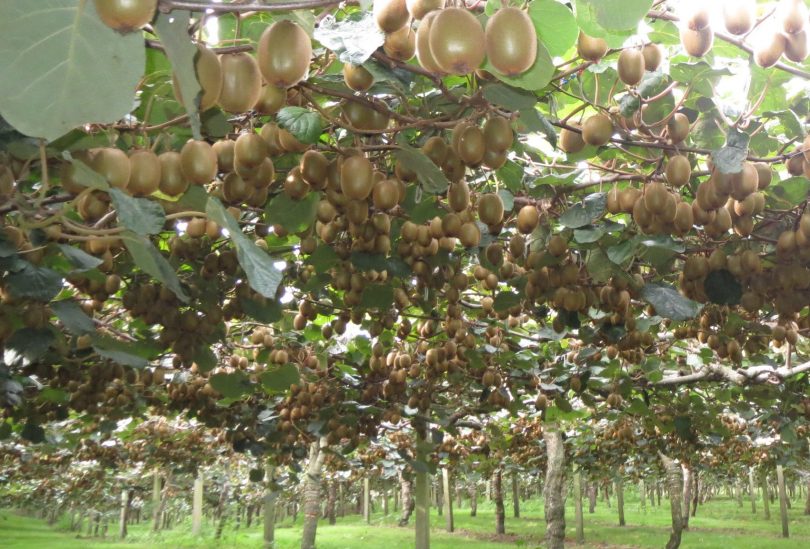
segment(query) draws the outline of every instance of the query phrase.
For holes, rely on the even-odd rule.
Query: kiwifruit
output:
[[[498,224],[503,220],[504,212],[504,205],[500,195],[493,193],[488,193],[480,196],[477,207],[478,215],[482,223],[490,226],[494,226]]]
[[[446,141],[442,138],[438,136],[433,136],[426,141],[421,148],[421,152],[427,156],[432,162],[438,166],[442,166],[446,160],[449,149]]]
[[[0,199],[6,199],[13,194],[15,181],[14,174],[8,166],[0,165]],[[65,185],[65,180],[70,179],[70,175],[64,176],[69,172],[73,171],[73,167],[72,163],[65,163],[61,171],[63,188]],[[74,183],[74,188],[80,187],[78,184]],[[65,169],[66,166],[70,169]]]
[[[300,169],[296,166],[288,172],[283,185],[284,192],[290,197],[296,200],[300,200],[309,193],[311,188],[309,184],[305,181],[301,175]]]
[[[519,210],[517,218],[517,227],[519,232],[525,234],[529,234],[533,232],[539,223],[539,213],[535,205],[526,205]]]
[[[123,33],[129,32],[142,27],[151,21],[155,15],[157,4],[157,0],[94,0],[95,8],[98,15],[102,22],[109,27]]]
[[[223,172],[230,172],[234,170],[234,154],[235,142],[230,139],[223,139],[213,143],[215,144],[211,147],[216,155],[218,168]]]
[[[375,207],[380,210],[387,210],[394,207],[399,202],[399,187],[397,181],[390,179],[383,179],[375,184],[372,191],[373,203]]]
[[[484,156],[482,160],[482,164],[493,170],[497,170],[505,164],[507,159],[507,151],[497,151],[487,148],[485,151]]]
[[[526,12],[520,9],[512,7],[499,9],[487,22],[485,31],[486,55],[489,61],[496,70],[502,74],[509,76],[516,76],[530,69],[536,60],[537,48],[537,34],[532,21]]]
[[[548,252],[552,255],[556,257],[560,257],[566,253],[568,249],[568,243],[565,238],[558,234],[553,234],[549,239],[547,245]]]
[[[422,20],[429,12],[442,9],[445,5],[445,0],[406,0],[406,7],[408,11],[415,20]]]
[[[467,248],[476,247],[479,245],[481,238],[481,234],[480,230],[476,224],[472,222],[466,222],[461,225],[459,232],[459,240],[463,246]]]
[[[463,163],[469,166],[477,166],[482,162],[486,148],[484,133],[478,126],[471,125],[464,128],[460,133],[456,152]]]
[[[580,31],[577,42],[577,53],[585,60],[593,62],[598,62],[607,53],[608,45],[604,39],[600,38],[591,37]]]
[[[448,191],[447,198],[451,209],[456,212],[461,212],[466,210],[470,203],[470,190],[468,185],[464,179],[450,184]]]
[[[453,7],[438,11],[436,16],[432,20],[430,25],[429,44],[431,54],[438,67],[448,74],[466,75],[480,66],[486,54],[485,45],[485,34],[481,25],[474,15],[465,9]]]
[[[635,203],[642,197],[642,191],[633,187],[627,187],[619,192],[618,199],[619,205],[622,211],[626,213],[631,213]]]
[[[707,8],[695,6],[695,9],[689,15],[687,19],[687,26],[689,29],[699,31],[707,28],[710,22],[710,15]]]
[[[416,56],[419,63],[424,69],[432,73],[441,75],[445,72],[440,68],[435,59],[430,48],[430,30],[438,11],[431,11],[422,20],[417,30],[416,39]]]
[[[268,146],[264,139],[253,131],[249,131],[240,134],[235,143],[234,150],[234,165],[238,171],[241,166],[248,170],[257,168],[268,155]]]
[[[256,188],[263,189],[267,188],[273,181],[275,177],[275,166],[271,159],[268,157],[263,160],[263,162],[253,171],[253,175],[245,180]]]
[[[694,223],[694,219],[692,206],[687,202],[681,202],[676,205],[676,213],[672,222],[673,226],[679,235],[684,235],[690,231]]]
[[[266,84],[262,86],[259,98],[253,108],[257,113],[265,115],[272,115],[276,113],[285,105],[287,97],[285,89],[271,85]]]
[[[770,183],[772,179],[772,171],[770,165],[766,163],[762,162],[756,162],[753,164],[757,171],[758,179],[758,189],[761,190],[766,188]]]
[[[563,128],[560,132],[559,147],[565,152],[569,154],[574,154],[579,152],[584,148],[586,144],[580,132],[573,131],[566,128]],[[573,122],[568,122],[568,125],[574,128],[580,129],[579,125]]]
[[[808,9],[805,0],[784,0],[780,8],[780,15],[784,31],[788,34],[795,34],[805,29],[808,18]]]
[[[257,46],[257,59],[259,68],[267,84],[281,88],[287,88],[295,85],[307,78],[312,51],[311,41],[306,32],[296,23],[287,19],[275,22],[265,29],[261,36]]]
[[[105,195],[99,191],[93,191],[87,194],[80,195],[76,203],[76,209],[81,218],[86,221],[96,221],[105,215],[109,209],[109,205]]]
[[[111,148],[102,148],[95,151],[90,160],[90,167],[104,177],[110,186],[118,188],[126,188],[130,178],[131,170],[131,165],[128,157],[122,150],[110,147]]]
[[[667,198],[669,197],[669,193],[666,187],[660,182],[654,181],[645,185],[643,197],[645,206],[648,211],[655,215],[662,214],[665,210]]]
[[[163,193],[169,196],[177,196],[182,194],[189,188],[189,181],[184,177],[181,166],[181,157],[180,153],[171,151],[160,154],[158,158],[161,164],[161,179],[159,185],[159,190]]]
[[[806,30],[802,30],[794,34],[790,34],[786,35],[785,51],[784,52],[785,57],[791,61],[801,63],[807,58],[808,52],[808,36]]]
[[[370,161],[363,156],[351,156],[344,159],[341,168],[341,190],[348,198],[356,200],[365,200],[371,192],[373,187],[373,167]]]
[[[801,154],[790,157],[786,163],[786,168],[789,174],[793,176],[802,176],[804,169],[804,158],[802,154]]]
[[[222,86],[218,100],[219,106],[224,110],[231,113],[241,113],[249,110],[255,105],[261,93],[262,77],[255,59],[246,52],[220,55],[223,79]]]
[[[139,150],[132,153],[129,158],[131,168],[129,181],[126,188],[129,192],[135,196],[147,196],[156,191],[159,187],[161,176],[161,163],[157,156],[150,150]]]
[[[313,150],[308,150],[300,157],[299,166],[303,179],[315,188],[321,189],[326,180],[329,161],[321,152]]]
[[[249,199],[252,194],[254,189],[252,185],[247,182],[236,173],[232,172],[225,177],[222,187],[223,197],[225,201],[231,204],[236,204],[241,203]]]
[[[195,185],[203,185],[209,183],[216,177],[218,165],[217,162],[217,154],[214,150],[207,142],[189,139],[180,151],[182,171],[186,180]]]
[[[506,151],[512,147],[514,139],[514,134],[508,119],[500,116],[493,116],[484,123],[483,129],[485,141],[487,149],[495,151]]]
[[[219,97],[222,86],[223,79],[222,70],[218,56],[213,51],[202,44],[196,44],[197,50],[194,61],[195,70],[196,76],[201,88],[202,94],[199,98],[199,110],[204,111],[215,105]],[[176,74],[172,73],[172,80],[174,95],[181,104],[184,104],[179,84],[176,78]]]
[[[665,172],[667,181],[676,188],[682,186],[688,182],[691,176],[691,167],[688,157],[681,155],[677,155],[670,158],[667,163]]]
[[[741,201],[758,190],[758,171],[755,165],[751,162],[745,161],[743,164],[741,173],[733,178],[732,183],[731,196],[736,200]]]
[[[390,120],[387,115],[358,101],[344,100],[341,104],[341,111],[344,118],[350,123],[352,127],[358,130],[377,131],[387,128]]]
[[[395,31],[386,34],[383,46],[384,52],[391,58],[402,61],[408,61],[415,55],[416,47],[416,32],[408,25],[404,25],[403,27]]]
[[[619,77],[622,82],[629,86],[634,86],[641,82],[645,71],[645,61],[642,52],[636,48],[629,48],[621,51],[618,60],[617,68]]]
[[[587,144],[595,146],[602,146],[609,142],[613,132],[613,124],[609,116],[600,113],[590,116],[584,123],[582,129],[582,139]]]
[[[345,63],[343,67],[343,74],[346,85],[353,90],[358,91],[366,91],[371,88],[374,82],[374,79],[371,73],[361,65],[357,65],[350,63]]]
[[[771,38],[770,42],[766,43],[755,49],[754,54],[754,60],[760,67],[767,68],[771,67],[777,63],[785,50],[787,42],[785,36],[780,33],[774,33]]]
[[[682,142],[689,136],[690,124],[688,117],[682,113],[675,113],[667,124],[668,137],[673,144],[677,144]]]
[[[466,172],[466,167],[452,148],[448,147],[447,156],[443,165],[442,164],[442,169],[449,181],[453,182],[462,179]]]
[[[702,57],[712,48],[714,37],[714,31],[708,26],[700,30],[696,30],[685,27],[680,28],[680,38],[682,46],[688,55],[695,57]]]
[[[279,127],[277,131],[278,143],[281,146],[282,152],[299,153],[304,152],[309,146],[299,141],[292,133],[285,129]],[[268,144],[268,154],[273,150],[269,140],[265,140]]]
[[[725,2],[723,8],[724,25],[730,34],[737,35],[744,35],[752,29],[755,19],[755,6],[753,2],[746,0],[738,1],[732,2]]]
[[[407,24],[409,15],[405,0],[374,0],[372,10],[373,15],[378,26],[383,32],[388,33],[394,32]]]
[[[655,71],[659,67],[662,60],[662,53],[660,47],[654,43],[645,44],[641,50],[644,61],[645,70],[650,71]]]

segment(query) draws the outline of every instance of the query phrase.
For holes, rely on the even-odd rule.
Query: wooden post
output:
[[[749,493],[751,504],[752,513],[756,514],[756,488],[754,480],[754,475],[753,468],[749,468],[748,474],[749,482]]]
[[[338,485],[338,509],[340,517],[345,517],[345,495],[344,484],[341,480]]]
[[[519,490],[518,483],[518,476],[517,471],[513,471],[511,476],[512,488],[512,496],[513,510],[514,518],[519,518],[520,516]]]
[[[647,507],[646,502],[647,504],[646,497],[646,490],[645,483],[642,478],[639,482],[639,493],[640,503],[642,511],[646,514]]]
[[[770,520],[769,500],[769,496],[767,480],[767,473],[763,473],[760,478],[760,487],[762,492],[764,516],[766,520]]]
[[[370,495],[370,480],[368,476],[365,476],[363,480],[363,518],[366,523],[370,523],[371,514],[370,509],[370,504],[371,500]]]
[[[617,508],[618,512],[619,526],[622,527],[626,525],[624,511],[624,501],[623,482],[621,478],[617,478],[615,482],[615,487],[617,499]]]
[[[383,483],[382,491],[383,505],[383,512],[384,516],[388,516],[389,512],[389,503],[388,488],[387,483]]]
[[[129,491],[127,488],[123,488],[121,495],[121,506],[120,510],[119,531],[119,538],[124,539],[127,534],[127,521],[128,515],[129,495]]]
[[[192,536],[199,536],[201,532],[202,524],[203,499],[204,493],[204,483],[202,473],[199,472],[194,482],[193,492],[192,513]]]
[[[453,506],[451,492],[450,474],[448,468],[444,467],[442,470],[443,498],[444,512],[446,528],[447,532],[452,533],[454,531]]]
[[[430,482],[428,472],[421,468],[415,472],[415,549],[429,549],[430,545],[430,525],[429,521],[430,499],[430,492],[429,494]],[[417,433],[416,442],[416,461],[424,465],[428,459],[428,453],[425,448],[428,444],[426,440],[426,426],[422,425],[416,428]]]
[[[779,501],[780,505],[780,512],[782,531],[782,538],[789,538],[788,516],[787,501],[787,497],[785,488],[784,473],[782,465],[777,465],[776,472],[777,470],[777,477]]]
[[[583,508],[582,496],[581,475],[580,470],[576,470],[573,479],[573,486],[575,509],[576,543],[581,544],[585,542],[584,533]]]
[[[276,505],[277,495],[274,484],[275,480],[274,476],[275,472],[275,468],[271,463],[267,462],[265,466],[265,485],[263,507],[263,545],[264,549],[275,549],[275,541],[274,534],[276,518]]]
[[[552,423],[544,428],[543,435],[546,444],[547,464],[545,487],[544,486],[546,531],[545,540],[547,549],[563,549],[565,534],[565,450],[561,432],[558,425]]]
[[[160,530],[161,520],[161,479],[160,470],[156,468],[153,472],[152,501],[152,511],[153,525],[152,529],[155,533]]]

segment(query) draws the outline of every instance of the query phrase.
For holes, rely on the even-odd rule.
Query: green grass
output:
[[[147,523],[132,526],[126,542],[106,541],[82,536],[49,526],[43,521],[22,516],[9,511],[0,511],[0,547],[19,549],[75,548],[134,549],[162,547],[177,549],[250,548],[261,547],[261,528],[259,524],[235,532],[229,522],[221,541],[213,540],[213,524],[206,524],[199,539],[189,535],[190,525],[184,522],[165,532],[152,534]],[[777,505],[772,505],[770,520],[765,521],[758,501],[758,515],[752,515],[748,501],[741,509],[734,501],[716,499],[698,508],[698,515],[690,520],[690,530],[685,533],[681,547],[688,549],[804,549],[810,546],[810,516],[803,516],[803,505],[795,501],[790,513],[791,539],[782,539]],[[540,548],[545,525],[541,500],[535,499],[521,503],[521,519],[512,518],[512,509],[507,505],[506,536],[494,537],[494,510],[490,503],[480,503],[477,517],[470,517],[466,504],[455,512],[457,534],[444,533],[444,518],[432,511],[431,548],[436,549],[506,549],[518,547]],[[658,549],[664,546],[669,534],[669,506],[641,509],[637,499],[629,494],[625,509],[627,526],[618,528],[615,504],[610,508],[600,501],[594,514],[585,513],[585,549],[618,548]],[[368,526],[356,514],[340,520],[337,525],[319,524],[317,549],[404,549],[413,546],[411,528],[397,528],[394,514],[387,517],[377,514]],[[278,549],[299,548],[302,514],[296,524],[287,518],[276,530]],[[568,500],[566,519],[569,542],[574,534],[572,501]]]

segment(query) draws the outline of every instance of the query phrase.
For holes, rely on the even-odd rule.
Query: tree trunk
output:
[[[760,478],[760,485],[762,493],[763,503],[763,510],[765,519],[770,520],[769,497],[767,479],[767,474],[763,473]]]
[[[326,438],[321,436],[321,440],[310,443],[309,458],[303,492],[303,500],[304,522],[302,530],[301,549],[315,549],[315,542],[317,526],[320,513],[321,489],[321,473],[326,454],[323,450],[326,446]]]
[[[363,480],[363,518],[366,523],[370,523],[371,517],[371,511],[370,506],[371,502],[370,491],[370,480],[368,476],[365,476]]]
[[[496,534],[505,534],[505,513],[503,500],[502,479],[502,469],[499,468],[495,470],[492,478],[493,494],[496,510],[495,514],[496,522],[495,527]]]
[[[683,471],[683,481],[682,490],[683,506],[682,508],[683,512],[682,516],[683,522],[683,530],[689,530],[689,512],[691,500],[692,484],[692,471],[685,463],[682,467]]]
[[[683,498],[683,476],[681,466],[663,454],[659,453],[661,459],[664,466],[670,501],[672,529],[669,539],[664,549],[677,549],[680,545],[683,526],[683,519],[681,509]]]
[[[468,489],[468,493],[470,500],[470,516],[474,518],[477,514],[477,497],[478,493],[476,483],[471,483]],[[810,514],[810,495],[808,498],[808,514]]]
[[[264,549],[275,549],[275,539],[274,534],[276,518],[277,494],[275,483],[275,467],[267,461],[265,468],[265,488],[263,498],[263,545]]]
[[[335,480],[331,480],[328,485],[327,510],[326,514],[330,525],[336,524],[336,510],[337,488],[337,483]]]
[[[408,478],[402,470],[399,474],[400,480],[400,490],[401,512],[400,518],[398,522],[399,526],[407,526],[409,522],[410,517],[414,510],[415,504],[412,494],[412,479]]]
[[[596,483],[589,483],[588,487],[589,509],[589,513],[594,514],[597,501],[597,493],[598,487]]]
[[[415,549],[429,549],[430,545],[430,519],[429,515],[430,505],[430,479],[427,471],[423,470],[416,470],[415,476]],[[426,427],[423,425],[416,428],[417,433],[416,440],[416,461],[422,464],[426,464],[428,460],[428,452],[426,448],[428,445],[426,438]]]
[[[693,475],[693,487],[691,514],[692,517],[695,517],[700,497],[700,492],[699,473],[695,472]]]
[[[518,484],[518,475],[516,471],[513,471],[511,476],[512,490],[512,494],[513,508],[514,518],[520,518],[519,488]]]
[[[204,481],[201,473],[199,473],[194,482],[192,509],[192,536],[200,536],[202,525],[202,516],[204,496]]]
[[[215,539],[219,540],[221,538],[227,518],[227,505],[230,489],[230,485],[226,481],[223,485],[218,505],[217,512],[218,521],[215,533]]]
[[[642,511],[646,514],[647,507],[647,503],[646,486],[645,482],[642,478],[639,482],[639,496],[640,504]]]
[[[383,515],[387,517],[389,513],[389,498],[387,482],[384,482],[382,491],[383,511]]]
[[[804,514],[806,515],[810,515],[810,480],[808,480],[807,488],[806,492],[806,500]]]
[[[545,538],[547,549],[564,549],[565,525],[565,452],[561,433],[555,424],[550,424],[543,430],[543,435],[546,446],[547,466],[544,494],[545,498],[545,518],[547,526]]]
[[[152,511],[153,525],[152,529],[155,533],[160,530],[161,522],[161,514],[160,510],[161,502],[161,477],[159,469],[155,469],[153,472],[152,501]]]
[[[782,465],[777,465],[776,472],[777,470],[777,477],[779,501],[780,505],[780,512],[782,531],[782,538],[789,538],[787,497],[785,489],[784,473]]]
[[[623,482],[621,478],[617,478],[615,482],[615,487],[617,499],[617,508],[618,512],[619,526],[622,527],[626,525],[625,519],[624,508],[624,501]]]
[[[735,497],[739,508],[743,508],[743,501],[742,496],[743,490],[740,479],[735,479],[734,483]]]
[[[338,507],[339,515],[341,518],[345,517],[345,494],[344,485],[342,481],[338,485]]]
[[[751,504],[752,513],[756,514],[756,488],[754,478],[754,473],[753,468],[749,468],[748,474],[749,482],[749,493]]]
[[[573,481],[573,491],[575,507],[576,540],[579,545],[585,542],[584,534],[583,509],[581,478],[581,474],[578,469],[574,474]]]
[[[448,468],[444,467],[442,470],[442,481],[444,497],[444,512],[446,528],[447,532],[451,533],[454,532],[453,505],[453,501],[451,489],[450,473]]]
[[[119,538],[124,539],[127,534],[127,525],[129,502],[129,490],[125,488],[122,490],[121,499],[120,517],[119,524]]]

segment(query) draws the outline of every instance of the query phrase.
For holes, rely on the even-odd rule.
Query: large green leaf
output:
[[[639,22],[646,14],[652,6],[653,0],[576,0],[576,7],[578,12],[586,10],[589,18],[597,22],[600,26],[609,31],[617,31],[634,30]]]
[[[289,132],[302,143],[312,144],[317,142],[323,129],[323,122],[319,113],[302,107],[290,106],[281,109],[277,114],[278,124]]]
[[[578,27],[573,13],[570,8],[556,0],[534,0],[529,4],[528,13],[534,24],[538,37],[544,44],[551,56],[563,56],[575,43],[578,36]]]
[[[122,240],[137,266],[142,270],[162,283],[167,287],[184,303],[188,302],[189,298],[182,287],[174,269],[165,258],[146,237],[125,230],[122,234]]]
[[[142,33],[119,34],[102,23],[95,12],[94,1],[84,0],[3,0],[0,21],[0,75],[0,112],[16,129],[28,135],[54,140],[77,126],[87,123],[112,123],[129,113],[133,106],[134,92],[143,74],[145,62],[145,51]]]
[[[92,338],[92,346],[95,352],[101,356],[119,364],[135,368],[143,368],[149,365],[149,360],[154,358],[160,353],[160,349],[143,340],[131,341],[120,341],[116,339],[96,333]]]
[[[65,244],[59,244],[59,248],[62,253],[73,266],[76,272],[81,272],[90,270],[95,268],[102,264],[103,260],[97,257],[91,255],[78,248]]]
[[[61,291],[63,284],[62,276],[47,267],[42,267],[26,262],[21,270],[7,275],[5,279],[5,284],[9,292],[13,297],[22,299],[26,298],[44,302],[50,301]]]
[[[687,298],[682,295],[674,288],[664,283],[647,283],[642,290],[640,296],[643,300],[649,303],[655,308],[656,314],[662,317],[678,321],[688,320],[696,317],[702,307],[701,304]]]
[[[240,371],[230,373],[218,373],[211,376],[209,380],[212,387],[226,398],[238,398],[252,391],[252,385],[247,375]]]
[[[52,302],[50,306],[52,310],[66,328],[75,335],[81,335],[91,333],[95,331],[95,326],[92,319],[85,313],[77,302],[71,299]]]
[[[266,218],[269,223],[282,225],[281,226],[291,233],[298,233],[310,227],[315,220],[317,212],[317,206],[321,196],[316,192],[312,192],[300,200],[295,200],[285,193],[280,193],[267,203],[266,208]]]
[[[3,360],[6,365],[13,366],[18,365],[25,367],[35,362],[47,352],[49,347],[54,342],[54,334],[50,329],[34,328],[25,327],[13,333],[4,343]]]
[[[719,172],[726,174],[733,174],[740,173],[743,167],[743,163],[747,156],[749,139],[748,135],[732,127],[727,133],[725,146],[719,150],[712,153],[712,161]]]
[[[265,372],[260,376],[260,380],[263,387],[268,393],[275,393],[284,392],[288,390],[290,386],[300,381],[300,375],[297,367],[293,364],[285,364],[274,370]]]
[[[248,281],[251,287],[265,297],[274,298],[282,277],[281,272],[274,266],[272,258],[243,233],[237,222],[225,208],[220,201],[210,197],[206,209],[207,216],[227,230],[237,252],[237,256],[240,264],[247,274]]]
[[[449,182],[443,172],[424,154],[419,150],[410,146],[403,142],[398,142],[399,149],[395,154],[398,160],[406,165],[417,174],[418,179],[425,191],[432,194],[440,194],[447,190],[449,186]]]
[[[387,310],[393,304],[394,298],[393,287],[389,284],[373,284],[365,287],[362,294],[361,301],[361,306],[369,308],[375,308],[381,310]]]
[[[190,98],[183,102],[190,119],[193,134],[195,139],[202,139],[200,130],[201,124],[199,109],[199,99],[202,89],[196,75],[195,58],[198,52],[189,35],[188,30],[190,26],[190,12],[176,10],[171,13],[158,13],[154,26],[155,31],[159,38],[172,65],[172,69],[178,84],[183,98]]]
[[[568,209],[559,217],[559,221],[564,227],[576,229],[590,224],[604,214],[606,210],[606,205],[607,193],[602,192],[589,195],[580,204],[576,204]]]
[[[145,236],[159,233],[162,229],[165,222],[165,212],[158,202],[144,198],[135,198],[116,188],[111,188],[109,193],[121,224],[137,234]]]

